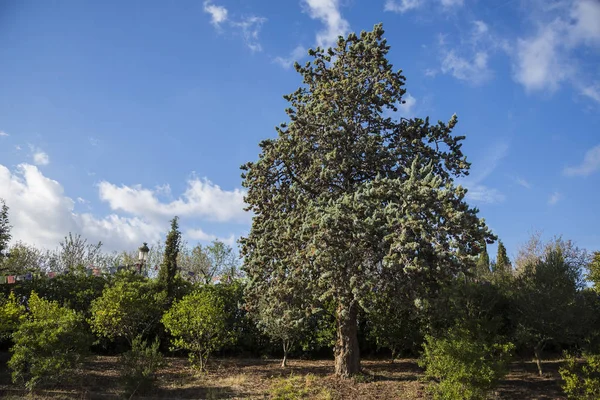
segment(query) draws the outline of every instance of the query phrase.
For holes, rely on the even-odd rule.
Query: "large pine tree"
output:
[[[482,219],[464,201],[466,189],[453,186],[453,177],[468,175],[469,165],[461,151],[462,137],[450,134],[457,121],[454,115],[448,123],[431,124],[428,119],[397,119],[394,113],[403,101],[405,79],[399,70],[395,71],[387,58],[389,50],[381,24],[372,31],[339,38],[336,48],[309,50],[312,61],[295,67],[305,83],[293,93],[284,97],[290,104],[286,112],[290,121],[277,128],[278,138],[262,141],[259,160],[242,166],[248,209],[255,214],[248,237],[241,239],[245,271],[249,279],[246,295],[250,310],[266,298],[294,298],[294,304],[301,304],[307,313],[315,312],[330,300],[336,305],[337,339],[335,346],[335,370],[337,375],[346,377],[361,371],[357,335],[357,315],[360,308],[368,311],[373,295],[401,290],[408,295],[426,296],[439,280],[449,279],[462,271],[472,270],[482,241],[494,239]]]

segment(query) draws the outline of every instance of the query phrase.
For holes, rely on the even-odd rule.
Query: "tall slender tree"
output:
[[[6,204],[5,200],[0,198],[0,254],[0,260],[7,256],[7,252],[9,245],[9,243],[12,237],[10,232],[12,227],[9,221],[9,208]]]
[[[498,240],[497,255],[495,266],[495,271],[499,272],[504,273],[510,272],[511,268],[511,263],[509,257],[508,259],[507,251],[504,245],[501,240]]]
[[[174,292],[174,282],[177,271],[177,261],[180,248],[181,236],[181,232],[179,231],[178,220],[177,216],[171,220],[171,228],[167,236],[165,244],[164,257],[159,271],[158,280],[163,285],[167,292],[168,299],[172,299]]]
[[[335,350],[335,371],[338,376],[347,377],[360,371],[357,318],[360,307],[369,312],[372,293],[390,293],[401,290],[409,297],[417,295],[422,298],[435,291],[438,280],[452,279],[458,272],[472,270],[482,241],[495,239],[485,224],[465,202],[466,189],[453,186],[453,178],[467,175],[470,165],[461,151],[463,137],[451,135],[458,118],[454,115],[448,123],[430,124],[429,119],[396,119],[393,114],[403,102],[405,78],[399,70],[395,71],[387,58],[389,50],[381,24],[372,31],[340,37],[335,48],[308,50],[313,62],[295,66],[305,84],[285,98],[291,105],[286,111],[290,121],[277,128],[278,138],[261,141],[259,160],[243,165],[243,184],[248,190],[246,201],[254,215],[250,234],[241,239],[244,268],[249,282],[246,293],[248,306],[252,311],[267,295],[291,297],[295,304],[305,304],[305,312],[318,312],[329,300],[335,304],[337,331]]]

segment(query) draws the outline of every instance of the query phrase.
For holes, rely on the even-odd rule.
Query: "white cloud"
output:
[[[280,65],[284,68],[289,69],[294,63],[294,62],[298,61],[302,58],[307,54],[307,49],[299,44],[290,54],[288,57],[283,57],[279,56],[274,58],[274,62]]]
[[[517,42],[517,62],[516,66],[515,79],[520,83],[529,91],[546,89],[550,91],[556,90],[561,82],[566,79],[570,71],[570,67],[566,65],[562,60],[557,47],[560,34],[554,27],[549,27],[539,32],[537,36],[529,39],[519,39]]]
[[[408,11],[413,10],[420,7],[424,2],[424,0],[386,0],[384,8],[385,11],[390,11],[400,13],[404,13]]]
[[[203,231],[203,230],[199,228],[197,229],[190,229],[185,232],[185,236],[191,239],[206,242],[211,242],[217,240],[229,245],[232,246],[235,244],[235,236],[231,235],[227,237],[219,237],[213,234],[209,234]]]
[[[424,75],[428,77],[435,77],[438,73],[438,71],[434,69],[428,68],[424,70]]]
[[[248,223],[251,217],[243,209],[245,205],[244,200],[245,192],[239,189],[235,189],[231,191],[224,190],[206,179],[191,178],[188,182],[187,188],[181,197],[168,203],[161,202],[157,196],[160,192],[156,190],[146,189],[140,186],[120,186],[104,181],[99,184],[99,195],[101,200],[107,202],[113,211],[123,211],[136,216],[142,216],[156,220],[165,220],[174,216],[203,218],[214,221]]]
[[[587,176],[599,170],[600,170],[600,145],[598,145],[587,151],[581,164],[577,166],[572,167],[568,167],[564,169],[563,174],[569,176]]]
[[[79,233],[93,241],[101,241],[106,244],[108,249],[126,249],[138,246],[143,241],[158,240],[160,229],[137,218],[130,218],[124,219],[114,215],[99,219],[89,214],[77,214],[73,212],[74,206],[74,201],[65,195],[63,187],[56,181],[45,177],[37,167],[29,164],[21,164],[12,172],[4,166],[0,164],[0,197],[5,199],[9,208],[9,219],[12,226],[13,241],[20,240],[48,249],[56,247],[68,232]]]
[[[211,22],[218,30],[222,30],[223,24],[228,23],[229,27],[239,31],[250,51],[257,52],[262,51],[262,47],[259,41],[259,34],[263,24],[268,20],[266,18],[255,16],[249,16],[236,20],[230,18],[228,10],[224,7],[215,5],[210,0],[204,1],[204,12],[211,15]]]
[[[552,92],[557,90],[563,83],[567,82],[580,90],[582,94],[596,101],[600,101],[600,94],[588,83],[589,75],[582,67],[578,57],[582,50],[589,46],[597,46],[600,42],[600,1],[594,0],[566,0],[554,3],[551,8],[545,4],[532,11],[533,18],[537,26],[536,32],[528,37],[518,39],[513,67],[515,80],[524,86],[527,91],[543,91]],[[596,69],[592,74],[598,74]]]
[[[464,5],[464,0],[441,0],[441,4],[446,8],[459,7]]]
[[[558,203],[562,198],[562,194],[558,192],[555,192],[551,194],[548,200],[548,204],[550,205],[554,205]]]
[[[21,146],[17,145],[15,145],[15,149],[18,151],[22,150]]]
[[[219,27],[221,23],[225,22],[228,18],[228,11],[225,7],[219,6],[213,4],[209,1],[204,1],[204,12],[210,14],[211,18],[211,23],[217,27]]]
[[[240,29],[243,37],[246,44],[253,52],[257,51],[258,52],[262,51],[262,47],[259,41],[259,34],[263,23],[266,22],[266,18],[254,16],[244,18],[238,22],[232,21],[231,25]]]
[[[30,145],[30,150],[31,148],[32,154],[33,162],[35,165],[42,166],[48,165],[50,161],[49,158],[48,154],[43,151],[40,149]]]
[[[475,26],[475,30],[478,35],[482,35],[488,32],[490,30],[489,29],[486,23],[480,20],[477,20],[473,22]]]
[[[0,130],[0,137],[7,137],[10,135],[4,131]]]
[[[594,85],[587,86],[581,88],[581,94],[590,98],[594,100],[599,103],[600,103],[600,84],[596,84]]]
[[[350,28],[348,21],[343,18],[339,9],[339,0],[303,0],[309,15],[312,19],[318,19],[325,25],[325,29],[317,33],[316,41],[318,46],[323,48],[334,47],[336,44],[339,36],[345,36]]]
[[[472,185],[467,187],[468,191],[466,197],[468,199],[472,201],[480,202],[485,203],[497,203],[501,202],[505,200],[505,196],[498,190],[494,188],[490,188],[484,185]]]
[[[403,99],[404,100],[404,104],[399,105],[398,107],[400,114],[401,115],[407,117],[412,117],[412,113],[413,113],[415,105],[416,105],[416,100],[410,93],[406,93],[406,94]]]
[[[531,184],[526,180],[522,178],[517,178],[516,181],[519,185],[527,189],[531,189]]]
[[[475,84],[482,83],[492,75],[488,67],[488,54],[484,51],[478,51],[470,60],[457,55],[452,49],[445,56],[442,62],[441,71],[446,74],[450,74],[456,78],[462,80]]]

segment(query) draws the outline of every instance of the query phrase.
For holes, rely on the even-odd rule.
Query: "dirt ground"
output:
[[[353,380],[341,380],[333,377],[333,360],[291,360],[288,368],[282,369],[279,365],[280,361],[273,359],[213,359],[208,373],[200,374],[190,368],[186,358],[168,358],[166,366],[160,371],[156,387],[150,392],[134,397],[149,399],[270,399],[279,394],[280,398],[287,398],[292,393],[296,393],[296,398],[339,399],[428,399],[422,380],[422,371],[414,359],[401,359],[392,364],[388,361],[378,360],[362,360],[365,375]],[[72,376],[71,382],[64,382],[58,387],[47,387],[36,391],[27,398],[46,399],[113,399],[122,398],[118,375],[118,358],[97,356],[90,359],[83,368]],[[535,364],[531,362],[517,362],[513,364],[509,376],[503,381],[494,397],[502,399],[565,399],[560,390],[559,361],[549,361],[544,364],[546,371],[545,377],[537,377]],[[0,354],[0,397],[10,399],[23,398],[27,393],[10,383],[10,374],[6,367],[7,354]]]

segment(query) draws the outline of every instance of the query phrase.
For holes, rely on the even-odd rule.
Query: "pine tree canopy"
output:
[[[396,113],[405,93],[402,71],[394,70],[387,58],[389,50],[381,24],[372,31],[340,37],[336,48],[309,50],[312,61],[295,67],[305,83],[293,93],[284,97],[290,104],[286,111],[290,121],[277,127],[277,138],[263,141],[258,161],[246,163],[242,168],[248,208],[254,215],[250,234],[241,240],[246,272],[249,278],[248,299],[250,305],[272,292],[284,292],[305,298],[310,307],[318,308],[324,300],[333,299],[338,307],[338,324],[352,323],[358,306],[365,308],[372,293],[394,290],[420,291],[433,282],[452,276],[473,266],[482,241],[491,242],[494,238],[477,212],[465,202],[466,189],[453,184],[453,178],[467,175],[470,166],[461,150],[463,136],[452,136],[452,130],[458,121],[455,115],[446,123],[431,124],[428,118],[398,118]]]

